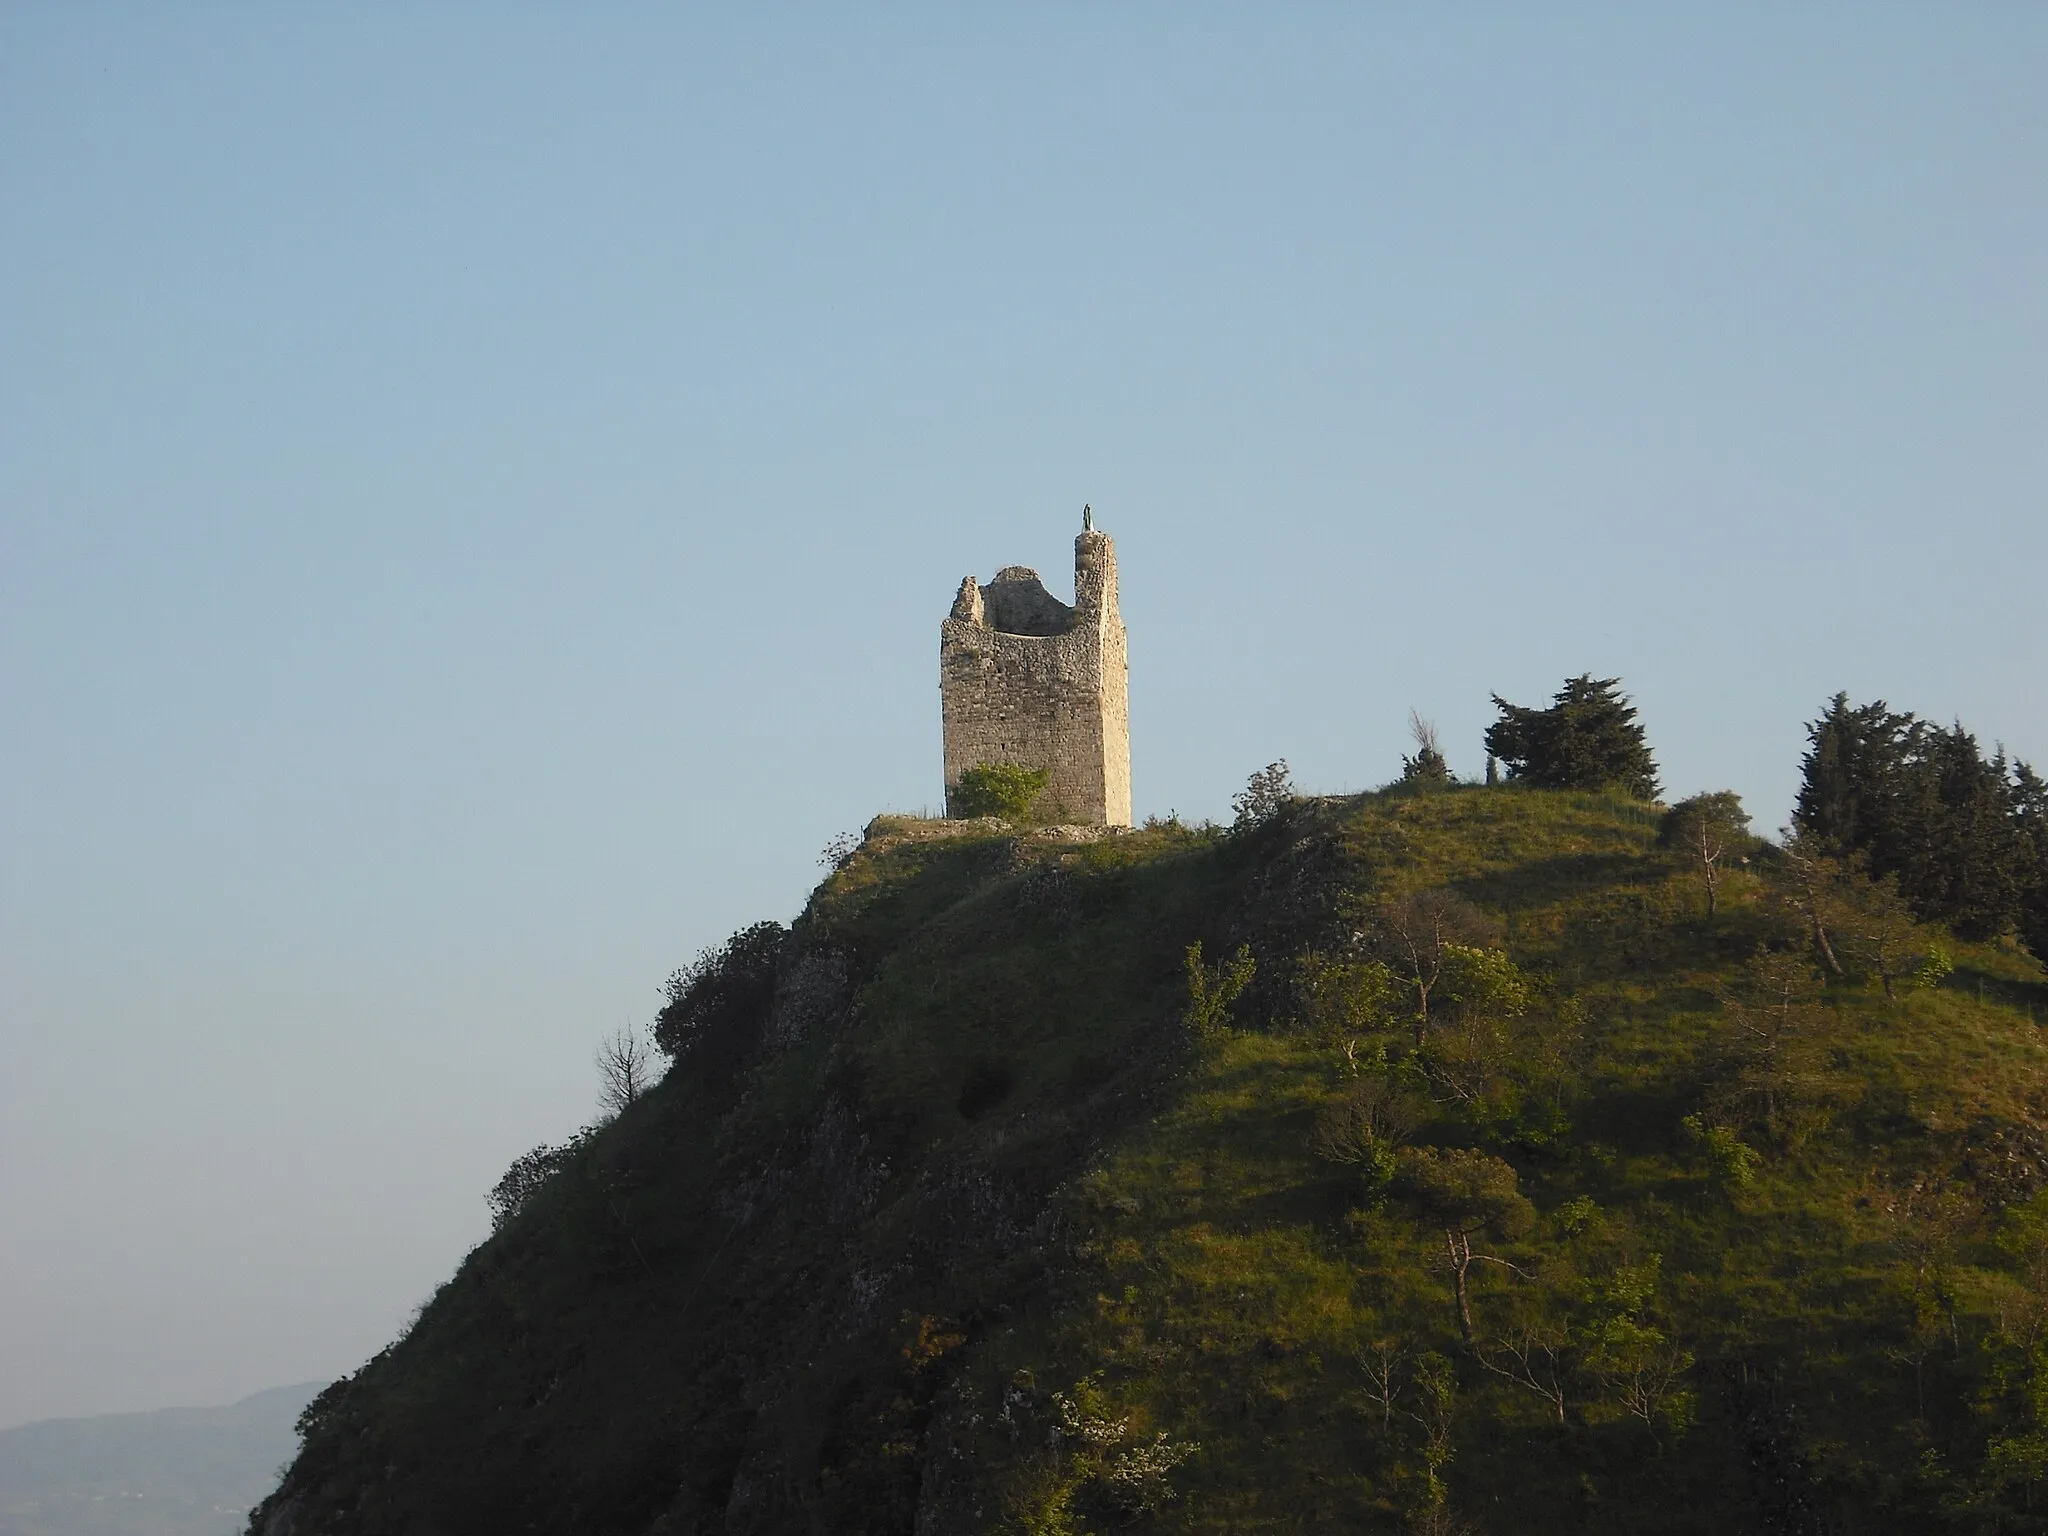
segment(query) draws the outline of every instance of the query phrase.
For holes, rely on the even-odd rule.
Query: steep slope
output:
[[[816,894],[782,951],[772,1004],[694,1041],[664,1084],[583,1147],[439,1293],[407,1336],[309,1410],[303,1454],[252,1524],[261,1532],[1160,1531],[2042,1529],[2048,1217],[2031,1203],[2042,1178],[2043,979],[2023,950],[1965,946],[1893,999],[1858,971],[1824,982],[1757,864],[1726,876],[1714,918],[1683,859],[1656,847],[1656,810],[1617,798],[1506,788],[1310,801],[1236,837],[1163,825],[1095,841],[886,820]]]

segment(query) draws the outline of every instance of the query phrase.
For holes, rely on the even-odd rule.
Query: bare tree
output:
[[[1806,928],[1817,958],[1823,962],[1829,973],[1839,979],[1845,974],[1832,946],[1829,931],[1839,914],[1843,871],[1840,861],[1826,852],[1817,838],[1803,831],[1787,829],[1782,846],[1784,858],[1782,900]]]
[[[648,1041],[638,1032],[626,1025],[600,1042],[595,1058],[600,1074],[600,1105],[611,1115],[620,1114],[643,1094],[653,1082],[653,1050]]]
[[[1486,1262],[1526,1276],[1526,1272],[1505,1257],[1474,1249],[1472,1238],[1485,1232],[1509,1241],[1525,1233],[1534,1222],[1534,1208],[1518,1190],[1515,1170],[1501,1158],[1475,1150],[1454,1148],[1444,1152],[1410,1148],[1400,1154],[1397,1182],[1430,1224],[1442,1230],[1447,1266],[1454,1280],[1456,1310],[1461,1337],[1470,1346],[1474,1339],[1469,1280],[1472,1263]]]
[[[1735,792],[1721,791],[1700,794],[1678,803],[1664,816],[1659,839],[1664,846],[1682,850],[1701,870],[1707,895],[1707,916],[1716,915],[1719,864],[1724,855],[1749,843],[1748,816]]]
[[[1799,953],[1759,950],[1746,967],[1735,987],[1717,993],[1725,1014],[1735,1026],[1734,1045],[1738,1068],[1732,1087],[1758,1104],[1764,1125],[1777,1129],[1784,1098],[1807,1084],[1792,1059],[1792,1047],[1813,1021],[1814,1005],[1822,990],[1822,981],[1809,960]]]
[[[1420,1047],[1430,1027],[1430,1000],[1453,948],[1481,943],[1487,935],[1487,922],[1471,905],[1446,888],[1399,894],[1381,903],[1373,915],[1370,938],[1415,998],[1415,1041]]]
[[[1484,1343],[1474,1342],[1473,1355],[1483,1368],[1543,1398],[1562,1427],[1567,1421],[1567,1334],[1563,1328],[1528,1322],[1513,1332]]]
[[[1451,777],[1447,761],[1441,749],[1439,732],[1434,722],[1427,720],[1411,707],[1409,714],[1409,730],[1416,747],[1415,755],[1403,758],[1403,780],[1412,783],[1449,784]]]

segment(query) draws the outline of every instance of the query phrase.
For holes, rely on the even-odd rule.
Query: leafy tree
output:
[[[1619,690],[1620,678],[1596,679],[1585,673],[1564,683],[1548,709],[1525,708],[1492,696],[1502,716],[1485,734],[1488,755],[1507,765],[1509,779],[1544,788],[1601,790],[1613,788],[1649,801],[1658,794],[1657,768],[1632,704]]]
[[[1528,1011],[1535,992],[1531,981],[1502,949],[1452,943],[1445,945],[1437,990],[1439,994],[1438,1025],[1431,1031],[1417,1063],[1441,1101],[1457,1102],[1483,1118],[1496,1112],[1496,1081],[1510,1046],[1505,1027]]]
[[[1190,997],[1183,1021],[1190,1035],[1199,1040],[1215,1039],[1228,1028],[1229,1013],[1236,1001],[1254,978],[1256,965],[1248,947],[1241,945],[1232,955],[1209,966],[1204,963],[1201,942],[1188,946],[1184,959]]]
[[[1475,908],[1445,887],[1398,893],[1382,900],[1372,912],[1366,937],[1414,999],[1414,1040],[1420,1048],[1429,1030],[1431,998],[1452,959],[1452,950],[1483,943],[1489,935],[1488,923]]]
[[[1472,1238],[1486,1233],[1509,1241],[1527,1231],[1534,1222],[1534,1208],[1519,1191],[1515,1169],[1500,1158],[1477,1150],[1410,1148],[1398,1155],[1396,1187],[1418,1207],[1425,1219],[1442,1230],[1448,1265],[1453,1275],[1460,1333],[1469,1345],[1473,1338],[1468,1278],[1473,1262],[1485,1262],[1516,1270],[1506,1258],[1474,1250]]]
[[[1667,812],[1659,826],[1660,845],[1680,850],[1700,869],[1706,890],[1708,917],[1716,915],[1719,861],[1729,852],[1748,846],[1751,840],[1748,832],[1749,818],[1737,794],[1731,791],[1702,793],[1681,801]]]
[[[1305,1026],[1321,1041],[1340,1045],[1354,1062],[1359,1038],[1387,1027],[1390,1011],[1404,991],[1403,983],[1383,960],[1357,958],[1320,951],[1308,951],[1296,961],[1295,992]]]
[[[775,921],[765,921],[738,931],[722,945],[705,949],[689,966],[673,972],[665,986],[666,1005],[659,1011],[652,1031],[655,1044],[673,1060],[716,1038],[738,1047],[765,1022],[773,998],[776,974],[788,937],[788,930]]]
[[[1689,1427],[1696,1412],[1696,1395],[1683,1384],[1695,1361],[1691,1353],[1675,1345],[1650,1318],[1662,1256],[1652,1252],[1641,1264],[1622,1266],[1603,1281],[1587,1286],[1587,1298],[1595,1315],[1586,1331],[1585,1364],[1607,1386],[1613,1408],[1640,1421],[1661,1448],[1658,1428],[1675,1435]]]
[[[1026,821],[1049,782],[1049,770],[1028,768],[1016,763],[1000,762],[973,766],[963,770],[956,784],[949,793],[949,813],[957,818],[995,817],[1014,822]]]
[[[1233,831],[1246,832],[1268,824],[1299,796],[1291,778],[1291,771],[1286,759],[1278,759],[1252,774],[1243,790],[1233,797]]]
[[[1866,974],[1876,974],[1887,998],[1895,999],[1900,985],[1930,984],[1945,973],[1938,958],[1942,950],[1937,940],[1916,922],[1893,874],[1878,880],[1851,881],[1839,922],[1845,950]]]
[[[1762,1161],[1761,1154],[1742,1140],[1734,1128],[1713,1122],[1698,1114],[1683,1117],[1681,1125],[1687,1135],[1698,1147],[1709,1170],[1718,1182],[1731,1188],[1742,1189],[1753,1184]]]

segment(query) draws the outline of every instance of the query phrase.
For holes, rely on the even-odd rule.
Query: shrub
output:
[[[949,792],[949,814],[955,818],[996,817],[1010,821],[1026,821],[1049,782],[1049,770],[1031,769],[1010,761],[972,766],[964,770]]]
[[[587,1127],[560,1146],[539,1145],[515,1160],[486,1197],[494,1233],[503,1229],[555,1175],[564,1168],[596,1133]]]
[[[1373,1074],[1355,1081],[1339,1099],[1324,1108],[1317,1118],[1310,1140],[1311,1151],[1321,1159],[1357,1168],[1369,1194],[1376,1195],[1391,1185],[1397,1170],[1399,1149],[1421,1120],[1421,1106],[1388,1077]]]
[[[1182,1020],[1190,1035],[1198,1041],[1220,1038],[1229,1027],[1230,1010],[1255,977],[1256,965],[1248,947],[1241,944],[1232,955],[1211,965],[1205,965],[1200,941],[1187,947],[1184,960],[1190,998]]]
[[[667,1001],[653,1024],[654,1043],[673,1059],[707,1039],[759,1028],[773,999],[776,970],[788,938],[788,931],[778,922],[765,921],[738,931],[721,946],[705,949],[691,965],[673,972],[664,988]]]
[[[1248,831],[1269,823],[1299,796],[1291,778],[1291,772],[1286,759],[1280,759],[1251,774],[1243,791],[1233,797],[1233,831]]]

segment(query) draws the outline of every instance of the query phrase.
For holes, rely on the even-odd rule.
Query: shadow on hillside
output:
[[[1973,996],[1983,1003],[2001,1005],[2027,1014],[2037,1025],[2048,1026],[2048,981],[2027,981],[1999,975],[1966,964],[1958,966],[1942,984],[1942,990]]]
[[[1555,904],[1586,893],[1660,884],[1670,872],[1662,862],[1646,854],[1619,852],[1590,852],[1555,856],[1452,882],[1459,893],[1480,907],[1505,911]]]

